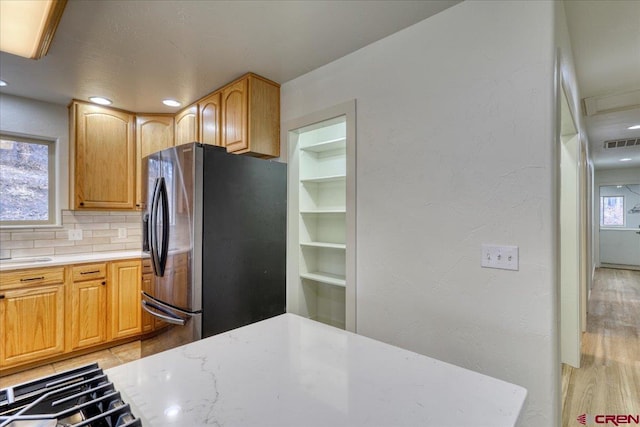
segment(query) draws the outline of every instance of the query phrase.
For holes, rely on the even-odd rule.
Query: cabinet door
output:
[[[142,328],[142,332],[145,333],[150,332],[154,330],[155,321],[155,317],[151,315],[144,310],[142,310],[141,314]],[[146,273],[142,275],[142,290],[150,294],[153,294],[153,273]]]
[[[0,367],[5,367],[63,353],[64,349],[64,285],[55,285],[5,291],[1,292],[0,307]]]
[[[221,95],[219,91],[208,96],[198,103],[200,120],[199,127],[200,132],[199,141],[200,143],[218,146],[222,146],[222,141],[220,135],[220,130],[221,110],[220,106],[221,100]]]
[[[198,105],[192,105],[179,112],[175,117],[175,136],[174,140],[175,146],[197,141],[198,133],[198,125],[197,121],[198,117]]]
[[[74,167],[74,194],[72,195],[75,209],[133,209],[135,204],[135,148],[133,115],[125,112],[87,104],[77,103],[72,105],[76,115],[72,116],[75,132],[72,136],[72,148]]]
[[[111,263],[109,272],[110,272],[109,308],[110,318],[110,339],[116,339],[139,334],[141,331],[141,311],[140,307],[141,295],[141,263],[138,259],[134,261],[124,261]]]
[[[279,110],[280,106],[279,93],[280,88],[278,84],[251,73],[222,89],[222,134],[223,144],[229,152],[264,158],[278,157],[280,144],[279,137]]]
[[[248,79],[244,78],[228,86],[222,90],[222,144],[226,147],[228,152],[234,152],[248,149],[249,145],[247,131],[247,112],[248,104],[247,99]]]
[[[70,330],[70,350],[74,350],[85,347],[99,344],[106,341],[107,298],[106,279],[99,279],[90,281],[76,282],[72,283],[70,291],[71,295],[70,301],[71,319],[69,326]]]
[[[142,191],[142,159],[148,155],[164,149],[173,146],[174,132],[174,118],[170,115],[145,115],[136,117],[136,158],[137,162],[136,197],[136,209],[144,209],[144,201]]]

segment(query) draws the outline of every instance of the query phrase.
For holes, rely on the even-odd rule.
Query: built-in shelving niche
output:
[[[353,123],[355,116],[355,100],[327,111],[296,120],[288,125],[289,167],[289,224],[288,311],[293,312],[335,326],[355,331],[355,129]]]

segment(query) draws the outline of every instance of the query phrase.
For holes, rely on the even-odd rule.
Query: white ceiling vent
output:
[[[604,149],[622,148],[633,147],[637,146],[640,147],[640,138],[633,138],[629,139],[611,140],[604,142]]]

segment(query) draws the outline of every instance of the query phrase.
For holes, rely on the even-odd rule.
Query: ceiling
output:
[[[435,14],[460,1],[171,1],[136,0],[86,1],[70,0],[67,4],[48,54],[41,60],[35,61],[0,52],[0,76],[10,84],[2,92],[67,105],[71,98],[84,99],[96,95],[111,98],[115,107],[137,112],[175,112],[177,108],[166,107],[160,102],[166,98],[174,98],[186,105],[231,81],[250,70],[279,83],[288,81]]]
[[[35,61],[0,52],[0,76],[9,83],[1,92],[66,105],[72,98],[83,99],[97,95],[112,99],[115,107],[136,112],[174,112],[179,109],[165,106],[160,102],[166,98],[174,98],[186,105],[248,71],[252,71],[281,83],[288,81],[437,13],[456,4],[459,0],[375,1],[170,1],[136,0],[87,1],[69,0],[47,56]],[[603,141],[611,139],[640,137],[640,130],[631,131],[625,128],[640,122],[640,1],[616,1],[570,0],[565,5],[581,97],[590,99],[594,105],[615,103],[617,111],[606,111],[584,117],[592,155],[596,168],[640,166],[640,147],[603,150]],[[632,161],[624,163],[618,160],[622,157],[632,157]]]
[[[573,52],[580,95],[590,107],[590,114],[584,117],[592,158],[596,169],[624,167],[640,167],[640,145],[630,148],[604,149],[604,141],[636,138],[640,138],[640,129],[628,130],[631,125],[640,125],[640,1],[633,0],[613,1],[573,0],[565,2],[565,8]],[[633,158],[627,162],[620,162],[620,158]]]

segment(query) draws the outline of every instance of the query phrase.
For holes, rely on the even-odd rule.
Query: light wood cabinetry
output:
[[[108,302],[109,324],[110,322],[109,335],[109,339],[118,339],[136,335],[141,333],[141,308],[140,304],[141,296],[141,260],[133,260],[131,261],[120,261],[110,263],[109,270],[110,285]]]
[[[222,146],[221,131],[221,92],[215,92],[198,101],[199,119],[199,136],[198,141],[204,144],[219,146]]]
[[[355,332],[355,144],[355,103],[353,102],[296,121],[287,125],[290,151],[289,178],[290,240],[290,258],[288,280],[288,311]]]
[[[50,269],[35,269],[27,271],[5,272],[0,273],[0,368],[31,362],[40,359],[64,353],[64,324],[65,308],[64,299],[65,289],[63,268],[52,268]]]
[[[273,82],[251,73],[250,73],[222,88],[221,93],[221,101],[222,145],[226,147],[228,152],[232,152],[236,154],[245,154],[258,157],[279,157],[279,130],[279,85]]]
[[[194,104],[187,107],[175,115],[175,131],[174,144],[176,146],[196,141],[199,135],[198,130],[198,104]]]
[[[131,113],[90,104],[74,101],[70,106],[70,197],[72,209],[135,209],[135,158],[134,117]]]
[[[71,267],[71,281],[68,292],[68,305],[67,336],[68,350],[71,351],[103,343],[107,338],[106,324],[107,320],[107,290],[106,263],[98,263],[75,266]]]
[[[153,294],[153,272],[151,262],[149,259],[144,259],[142,262],[142,275],[141,290],[149,294]],[[142,308],[141,315],[141,325],[142,333],[147,333],[151,332],[155,329],[156,323],[156,318],[144,310]]]
[[[56,267],[0,271],[0,374],[44,361],[56,360],[94,347],[99,348],[107,346],[112,342],[134,339],[141,334],[141,260],[108,261]]]
[[[136,209],[144,209],[144,205],[145,201],[142,194],[142,178],[143,174],[142,167],[142,159],[150,154],[154,153],[173,146],[174,134],[174,119],[173,115],[147,114],[149,115],[138,115],[136,118],[136,167]]]

